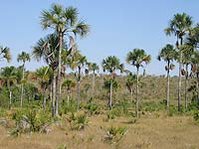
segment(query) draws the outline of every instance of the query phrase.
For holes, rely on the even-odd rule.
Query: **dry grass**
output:
[[[0,126],[0,148],[11,149],[49,149],[64,148],[65,145],[68,148],[86,148],[84,149],[93,148],[97,148],[101,149],[108,148],[118,148],[129,149],[136,148],[141,149],[150,148],[155,149],[166,148],[164,149],[173,148],[180,148],[178,149],[188,148],[192,149],[195,148],[199,148],[198,133],[199,135],[199,126],[195,124],[192,118],[182,116],[168,117],[161,113],[155,113],[151,115],[145,115],[134,124],[129,124],[130,118],[117,118],[108,122],[104,121],[106,115],[94,116],[89,118],[89,124],[84,130],[80,131],[73,131],[68,128],[65,123],[58,126],[54,126],[52,131],[48,134],[37,134],[23,135],[17,138],[13,138],[8,135],[7,130]],[[126,135],[117,143],[111,144],[105,143],[104,138],[106,133],[105,129],[111,126],[124,127],[128,128]]]

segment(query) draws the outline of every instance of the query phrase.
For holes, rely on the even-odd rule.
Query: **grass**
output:
[[[13,139],[7,136],[7,130],[0,126],[0,144],[1,148],[14,148],[18,149],[25,148],[30,148],[28,149],[36,148],[40,149],[47,148],[51,149],[60,148],[117,148],[127,149],[134,148],[159,148],[159,147],[167,149],[168,148],[199,148],[198,135],[199,132],[198,125],[195,125],[192,117],[188,116],[176,116],[170,117],[160,111],[158,119],[155,114],[149,115],[145,115],[140,118],[135,124],[129,124],[129,117],[118,117],[115,119],[108,122],[104,122],[103,119],[105,115],[101,115],[90,117],[89,122],[89,126],[85,127],[84,131],[75,131],[68,128],[64,131],[59,128],[60,127],[55,125],[51,127],[53,130],[47,135],[35,133],[31,134],[24,134],[20,137]],[[111,143],[111,144],[104,142],[104,138],[108,133],[116,136],[119,134],[125,134],[119,142],[113,139],[115,143]],[[112,128],[109,126],[113,126]]]

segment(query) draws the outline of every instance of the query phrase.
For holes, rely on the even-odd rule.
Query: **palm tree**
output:
[[[178,89],[178,111],[181,111],[181,77],[182,61],[182,53],[179,47],[179,41],[180,39],[180,44],[182,47],[185,35],[189,32],[192,25],[192,18],[188,15],[186,13],[182,13],[182,14],[177,13],[169,23],[169,27],[165,29],[165,31],[166,35],[170,35],[169,36],[173,34],[177,37],[176,44],[176,46],[179,51],[179,72]]]
[[[169,96],[170,92],[169,85],[170,87],[170,79],[169,81],[170,75],[170,71],[174,69],[175,65],[171,63],[173,62],[172,61],[176,59],[177,52],[176,51],[173,45],[168,44],[163,48],[162,48],[159,55],[158,56],[158,60],[163,60],[168,64],[165,67],[166,72],[167,70],[167,92],[166,96],[167,104],[167,108],[169,111],[170,100]]]
[[[77,96],[78,110],[79,108],[80,101],[81,95],[80,97],[81,90],[80,92],[81,80],[81,75],[82,69],[85,65],[87,62],[87,60],[85,56],[82,56],[79,52],[78,56],[77,54],[74,62],[76,66],[77,70],[76,74],[77,84]]]
[[[52,116],[55,116],[58,110],[56,107],[58,107],[58,97],[56,100],[56,72],[58,65],[58,58],[57,60],[58,54],[58,49],[57,45],[58,41],[58,36],[55,34],[51,34],[44,38],[42,38],[40,39],[33,48],[33,52],[32,52],[35,59],[39,60],[38,61],[42,59],[45,61],[53,72],[52,81]]]
[[[69,40],[70,39],[77,35],[79,35],[82,37],[84,37],[89,31],[89,26],[83,21],[78,19],[78,13],[77,9],[72,7],[64,8],[60,5],[56,4],[53,4],[50,10],[44,10],[41,15],[41,24],[44,30],[50,28],[55,30],[55,31],[58,35],[58,42],[57,46],[59,47],[58,50],[58,67],[57,86],[57,94],[56,96],[57,100],[60,99],[61,93],[61,76],[62,62],[61,55],[63,47],[64,36],[67,36]],[[56,115],[58,115],[58,108],[56,111]]]
[[[49,86],[50,81],[52,77],[52,73],[51,69],[47,66],[44,66],[42,67],[38,69],[37,69],[35,73],[37,78],[38,78],[41,90],[43,94],[43,107],[45,111],[46,108],[46,100],[47,96],[46,93]]]
[[[8,47],[4,47],[0,46],[0,60],[5,59],[8,61],[6,62],[10,62],[11,58],[10,49]]]
[[[189,83],[189,72],[188,68],[190,64],[191,66],[194,54],[194,50],[193,46],[191,46],[187,44],[186,44],[182,46],[181,45],[180,49],[182,52],[182,63],[185,67],[185,71],[184,69],[182,69],[182,73],[185,77],[185,91],[184,89],[185,93],[185,108],[186,110],[188,105],[187,92],[187,86]]]
[[[133,101],[132,97],[133,93],[134,84],[136,84],[136,75],[135,75],[131,73],[129,74],[128,74],[126,82],[126,86],[130,93],[131,97],[131,102],[133,102]]]
[[[13,87],[17,80],[17,72],[15,67],[13,66],[9,66],[11,67],[6,67],[2,68],[1,74],[1,78],[4,82],[9,92],[9,108],[11,108],[12,102],[12,85]]]
[[[135,50],[131,51],[127,54],[127,58],[126,59],[127,63],[136,67],[137,70],[136,77],[137,75],[136,80],[136,115],[138,118],[139,114],[139,101],[138,97],[139,91],[138,87],[139,71],[140,67],[143,67],[143,63],[148,64],[150,62],[151,58],[151,56],[146,54],[144,50],[142,49],[133,49]]]
[[[96,71],[100,70],[99,69],[99,66],[95,63],[88,63],[88,67],[89,71],[92,71],[92,98],[94,96],[95,86],[95,81]]]
[[[65,88],[66,88],[67,98],[67,103],[69,103],[71,94],[72,90],[71,92],[72,88],[74,88],[76,84],[75,83],[73,80],[68,79],[66,80],[62,83],[62,87]]]
[[[17,61],[20,62],[21,60],[22,64],[23,74],[22,78],[21,91],[21,108],[23,104],[23,100],[24,88],[24,77],[25,67],[25,63],[28,61],[30,61],[30,55],[27,53],[23,51],[22,52],[22,53],[18,55]]]
[[[112,108],[112,104],[113,100],[112,102],[113,87],[113,83],[115,79],[115,74],[117,70],[121,70],[119,71],[123,72],[124,68],[123,64],[121,64],[119,58],[118,58],[115,56],[109,56],[105,59],[103,59],[102,64],[103,69],[104,73],[105,71],[109,72],[111,77],[110,82],[110,91],[109,89],[110,93],[109,102],[108,104],[110,109]]]

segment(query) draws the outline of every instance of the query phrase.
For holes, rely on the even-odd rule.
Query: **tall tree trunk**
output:
[[[170,71],[170,62],[168,59],[167,66],[167,97],[166,95],[167,103],[167,110],[169,110],[170,100],[169,95],[170,97],[170,86],[169,88],[170,84],[170,78],[169,80],[170,76],[170,73],[169,75]]]
[[[112,98],[113,94],[112,96],[113,92],[113,79],[111,77],[110,87],[110,91],[109,104],[109,108],[112,109]]]
[[[130,99],[133,104],[133,89],[131,87],[130,92]]]
[[[55,114],[55,107],[56,93],[56,76],[54,71],[53,77],[52,90],[52,115],[54,118]]]
[[[43,94],[44,92],[43,103],[43,109],[46,110],[46,89],[44,89]]]
[[[96,97],[94,96],[95,86],[95,71],[93,71],[92,82],[92,98]]]
[[[11,109],[12,103],[12,92],[10,88],[9,91],[9,101],[10,99],[9,104],[9,109]]]
[[[179,72],[178,85],[178,111],[181,111],[181,76],[182,62],[182,53],[180,49],[179,48],[180,52],[179,50],[180,54],[179,63]],[[182,46],[183,43],[183,38],[181,36],[180,40]]]
[[[186,110],[188,105],[187,98],[187,90],[188,76],[188,64],[186,64],[186,68],[184,69],[186,69],[185,82],[185,108]]]
[[[80,89],[81,81],[80,83],[81,79],[81,68],[82,67],[78,66],[78,72],[77,85],[77,107],[79,111],[80,102],[81,98],[80,93],[81,92]]]
[[[139,71],[139,67],[137,67],[137,73],[136,77],[137,75],[136,80],[136,116],[138,119],[139,115],[139,101],[138,96],[139,92],[138,83]]]
[[[21,108],[23,105],[23,101],[24,87],[24,71],[25,67],[24,69],[25,63],[23,63],[23,67],[22,70],[23,68],[22,77],[21,91]]]
[[[59,35],[59,48],[58,63],[58,70],[57,81],[57,85],[56,89],[57,87],[56,98],[56,102],[55,115],[58,116],[59,114],[59,101],[61,97],[61,67],[62,65],[61,61],[62,63],[61,56],[63,45],[63,35],[62,30],[60,30]]]

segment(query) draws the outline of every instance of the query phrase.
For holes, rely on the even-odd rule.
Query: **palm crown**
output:
[[[115,72],[116,70],[120,70],[122,72],[124,68],[123,64],[121,64],[119,59],[115,56],[110,56],[108,57],[102,61],[102,63],[103,71],[107,71],[111,73]]]
[[[74,33],[74,35],[78,34],[78,35],[82,36],[86,35],[89,31],[89,27],[84,21],[80,20],[78,20],[78,13],[77,9],[72,7],[64,8],[61,5],[55,4],[54,3],[49,11],[45,10],[42,12],[41,19],[41,24],[43,28],[43,29],[52,28],[56,30],[58,32],[62,32],[63,34],[67,32],[70,33]]]
[[[4,47],[0,46],[0,54],[1,58],[0,59],[5,59],[9,62],[11,59],[10,49],[8,47]]]
[[[127,63],[135,66],[138,68],[141,67],[143,67],[143,63],[147,63],[146,64],[150,62],[151,60],[151,56],[146,54],[144,50],[142,49],[133,49],[135,50],[131,51],[127,54],[127,58],[126,59]]]

